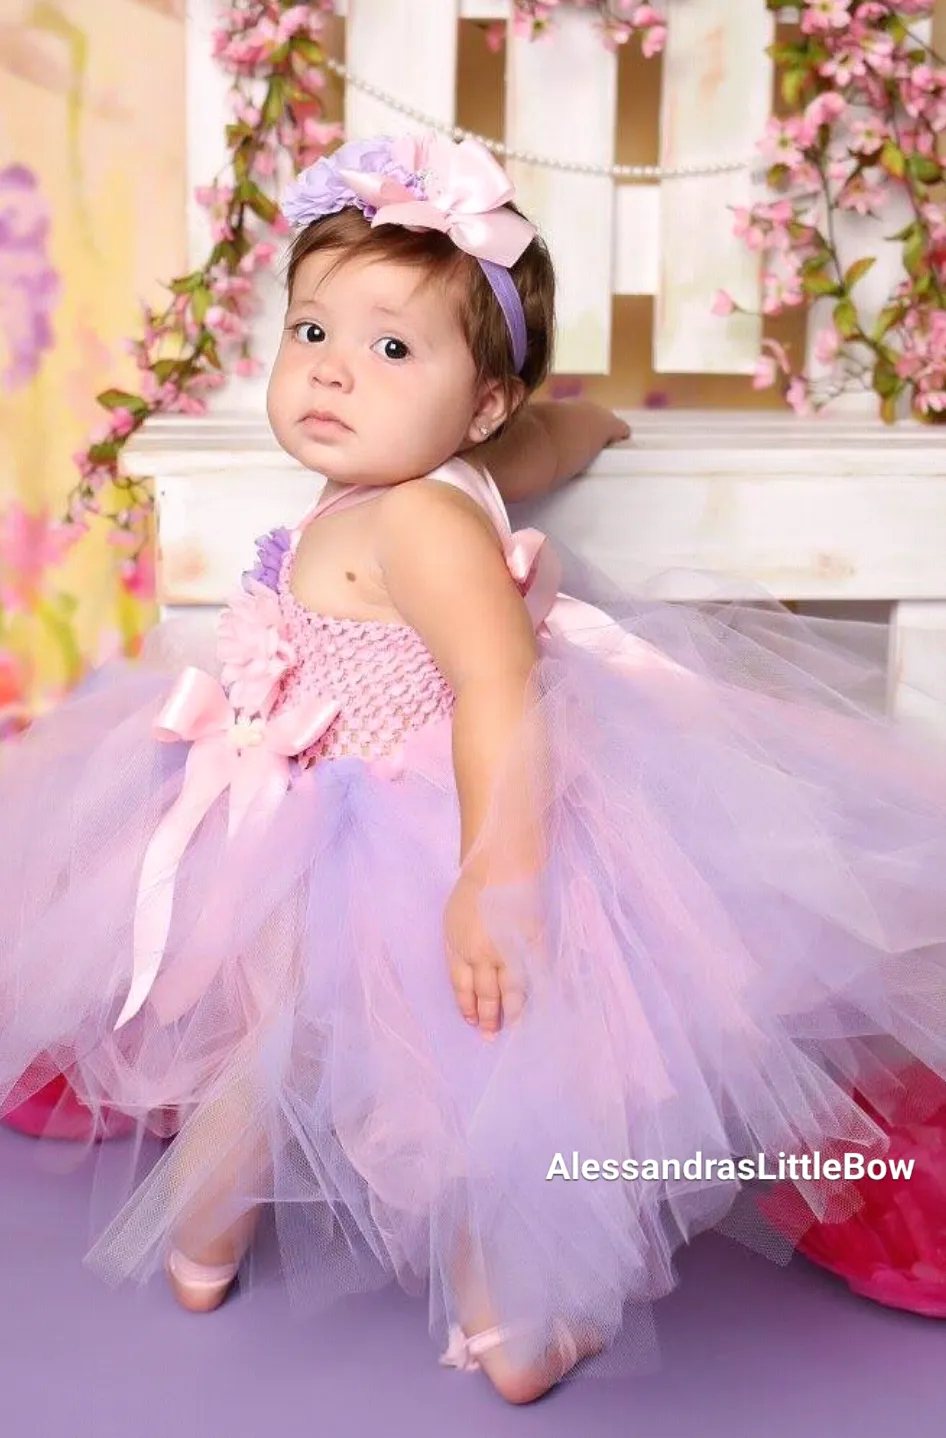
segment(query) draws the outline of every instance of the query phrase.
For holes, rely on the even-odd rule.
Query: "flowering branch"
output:
[[[735,211],[735,232],[763,261],[762,315],[774,316],[807,304],[830,305],[831,315],[814,336],[813,359],[825,372],[816,377],[793,365],[782,345],[765,340],[753,383],[758,389],[778,384],[796,413],[812,414],[843,392],[874,390],[883,420],[893,422],[904,409],[927,422],[946,419],[946,175],[940,147],[946,127],[946,66],[910,28],[909,20],[930,15],[934,0],[803,0],[800,38],[772,46],[788,116],[771,120],[760,147],[769,164],[768,185],[779,198]],[[839,215],[880,218],[898,196],[911,217],[889,240],[901,246],[902,272],[880,305],[868,304],[859,285],[877,262],[875,255],[845,256],[839,233]],[[718,294],[714,310],[722,315],[740,308],[728,294]]]
[[[121,472],[121,454],[130,437],[155,413],[204,414],[207,395],[224,384],[228,368],[243,376],[258,372],[260,365],[251,353],[249,320],[255,310],[253,275],[271,265],[277,250],[272,238],[286,232],[272,193],[278,155],[285,153],[296,170],[311,164],[341,136],[341,126],[323,122],[324,53],[319,41],[332,0],[297,5],[285,0],[239,0],[223,8],[214,38],[214,57],[232,76],[232,121],[227,127],[228,163],[213,183],[197,190],[196,197],[211,219],[212,248],[202,266],[169,282],[169,304],[159,313],[143,305],[141,336],[127,345],[137,362],[140,378],[137,392],[110,389],[96,397],[109,416],[86,449],[74,456],[81,477],[69,495],[65,532],[72,541],[85,533],[94,515],[110,524],[109,540],[125,557],[120,570],[123,583],[132,593],[148,589],[150,570],[146,562],[152,507],[149,484]]]

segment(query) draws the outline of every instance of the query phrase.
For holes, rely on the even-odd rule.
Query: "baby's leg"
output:
[[[603,1345],[597,1335],[589,1332],[572,1333],[565,1321],[559,1320],[554,1325],[555,1331],[543,1353],[529,1365],[514,1362],[510,1352],[510,1338],[514,1343],[516,1335],[498,1327],[495,1310],[490,1298],[485,1264],[467,1235],[458,1253],[455,1268],[455,1289],[459,1298],[462,1337],[458,1343],[458,1353],[448,1352],[442,1361],[460,1366],[479,1366],[502,1397],[513,1404],[525,1404],[536,1400],[563,1379],[579,1361],[601,1351]]]
[[[180,1303],[191,1311],[208,1312],[222,1304],[252,1239],[260,1211],[259,1198],[263,1195],[269,1168],[266,1145],[253,1116],[247,1080],[243,1077],[234,1081],[225,1093],[203,1104],[182,1129],[172,1146],[170,1183],[178,1216],[174,1226],[167,1270],[172,1290]]]

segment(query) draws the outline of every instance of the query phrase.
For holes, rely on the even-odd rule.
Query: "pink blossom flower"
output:
[[[737,307],[735,302],[732,298],[726,291],[720,290],[715,295],[711,308],[711,313],[718,317],[724,318],[733,314]]]
[[[786,392],[786,401],[796,414],[800,417],[810,417],[814,412],[805,381],[799,377],[795,377],[790,383]]]
[[[796,269],[790,268],[782,271],[764,270],[763,278],[762,312],[767,315],[778,315],[785,309],[800,305],[804,299],[800,275]]]
[[[772,116],[767,123],[765,134],[758,145],[759,150],[770,163],[793,166],[804,161],[803,146],[810,141],[809,137],[804,133],[802,123],[798,117],[790,117],[784,121]]]
[[[838,196],[837,203],[839,209],[852,211],[863,217],[879,215],[887,199],[887,192],[882,184],[869,184],[862,174],[853,176]]]
[[[120,567],[120,576],[122,584],[127,593],[140,600],[146,602],[153,600],[155,593],[155,576],[154,555],[152,546],[146,544],[137,558],[124,561]]]
[[[244,355],[237,359],[235,366],[235,372],[239,377],[248,378],[254,377],[262,372],[265,367],[259,359],[248,355]]]
[[[642,54],[646,58],[652,58],[665,49],[668,33],[667,25],[655,25],[644,35],[641,45]]]
[[[851,124],[847,143],[852,153],[869,155],[878,151],[889,137],[889,129],[880,115],[856,120]]]
[[[273,704],[281,677],[295,661],[296,656],[287,634],[278,595],[266,586],[251,579],[246,581],[247,589],[235,595],[219,619],[217,653],[222,666],[221,681],[228,689],[230,701],[235,709],[251,714],[266,715]]]
[[[833,91],[828,91],[816,97],[807,107],[804,114],[804,120],[809,132],[813,134],[823,125],[835,122],[843,115],[848,106],[842,96]]]
[[[829,323],[821,328],[816,335],[814,347],[814,354],[818,363],[825,365],[833,364],[841,348],[842,338],[833,323]]]
[[[850,6],[852,0],[804,0],[804,11],[801,23],[801,27],[804,33],[809,34],[845,28],[851,23]]]
[[[122,438],[128,436],[136,426],[135,416],[125,406],[118,406],[111,411],[111,431],[113,435]]]

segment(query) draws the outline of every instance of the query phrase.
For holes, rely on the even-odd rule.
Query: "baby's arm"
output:
[[[537,654],[535,635],[526,607],[509,573],[498,536],[480,506],[463,493],[435,481],[421,480],[396,486],[378,502],[378,558],[391,601],[406,622],[418,631],[456,695],[453,723],[453,758],[461,816],[460,861],[464,868],[447,908],[446,923],[452,978],[462,1014],[487,1032],[495,1032],[503,1012],[510,1018],[517,1009],[519,991],[486,936],[479,918],[478,895],[488,876],[490,855],[478,852],[467,862],[482,828],[501,767],[524,715],[529,679]],[[528,825],[522,823],[522,853],[505,833],[503,860],[525,875],[535,871],[537,854],[524,850],[535,842]]]
[[[502,435],[477,446],[464,455],[467,460],[491,474],[505,501],[512,503],[548,493],[583,472],[604,447],[629,439],[629,426],[611,411],[590,401],[528,401],[518,412]]]

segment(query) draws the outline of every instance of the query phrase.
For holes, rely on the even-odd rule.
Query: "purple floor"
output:
[[[6,1438],[304,1438],[368,1438],[376,1432],[395,1438],[477,1434],[574,1434],[748,1438],[941,1438],[945,1431],[946,1324],[891,1312],[851,1297],[843,1286],[801,1260],[784,1270],[712,1235],[683,1254],[681,1287],[659,1309],[664,1366],[660,1373],[634,1380],[587,1380],[566,1385],[530,1409],[506,1407],[481,1376],[440,1368],[426,1331],[424,1304],[393,1290],[343,1303],[330,1319],[293,1319],[278,1288],[262,1287],[206,1318],[183,1314],[158,1280],[142,1292],[110,1290],[81,1266],[88,1226],[90,1170],[62,1174],[67,1156],[60,1145],[42,1145],[0,1129],[0,1433]]]

